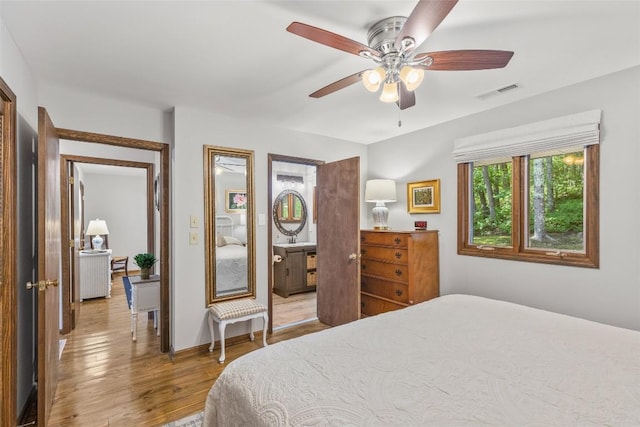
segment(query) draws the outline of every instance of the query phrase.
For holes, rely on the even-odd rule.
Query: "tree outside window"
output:
[[[599,145],[591,145],[584,148],[566,148],[549,153],[531,153],[527,155],[514,157],[509,161],[495,161],[487,160],[459,164],[459,233],[458,254],[471,255],[588,267],[598,267],[598,191]]]

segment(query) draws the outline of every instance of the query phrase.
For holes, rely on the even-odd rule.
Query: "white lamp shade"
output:
[[[95,219],[97,220],[90,220],[89,224],[86,231],[86,235],[108,235],[109,233],[106,222],[103,220]]]
[[[377,68],[370,70],[365,71],[362,75],[362,81],[366,89],[372,92],[376,92],[379,88],[382,82],[385,77],[385,70],[381,67],[377,67]]]
[[[398,101],[399,99],[397,83],[386,83],[383,85],[383,89],[379,99],[380,101],[390,103]]]
[[[405,83],[405,87],[410,91],[414,91],[421,83],[424,77],[424,70],[416,68],[413,68],[409,66],[406,66],[401,69],[399,76],[401,80]]]
[[[396,185],[394,180],[384,179],[375,179],[366,181],[365,194],[365,202],[396,202]]]

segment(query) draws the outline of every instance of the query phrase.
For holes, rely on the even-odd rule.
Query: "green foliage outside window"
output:
[[[511,182],[512,168],[511,163],[501,163],[473,167],[473,216],[474,223],[473,231],[474,235],[473,244],[511,245],[512,207],[512,197]]]
[[[584,175],[583,152],[528,159],[528,201],[529,246],[533,248],[548,248],[574,250],[583,250],[584,212]],[[473,207],[473,244],[479,245],[510,246],[512,233],[512,162],[473,166]]]

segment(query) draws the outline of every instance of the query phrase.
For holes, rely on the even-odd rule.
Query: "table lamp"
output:
[[[92,240],[93,248],[98,250],[102,249],[102,245],[104,240],[100,235],[108,235],[109,233],[107,226],[105,221],[97,219],[95,220],[90,220],[86,232],[87,235],[94,236]]]
[[[365,201],[369,203],[376,203],[376,206],[372,210],[374,225],[374,229],[379,230],[384,230],[388,229],[388,209],[384,204],[388,202],[396,202],[396,186],[395,181],[387,179],[374,179],[366,181],[365,194]]]

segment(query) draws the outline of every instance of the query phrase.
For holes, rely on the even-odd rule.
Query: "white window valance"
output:
[[[525,125],[462,138],[455,140],[453,155],[456,163],[476,162],[489,159],[493,160],[508,161],[511,157],[525,155],[533,153],[548,153],[561,152],[569,148],[582,147],[599,143],[601,110],[593,110],[580,113]]]

